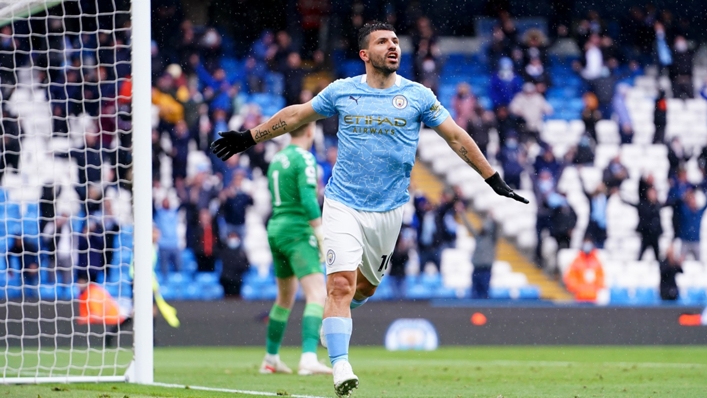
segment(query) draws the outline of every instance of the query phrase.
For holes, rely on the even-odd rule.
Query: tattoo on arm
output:
[[[284,120],[281,119],[271,127],[273,131],[280,129],[281,128],[285,128],[287,127],[287,123]]]
[[[459,151],[459,154],[462,159],[463,160],[473,169],[478,173],[481,175],[481,170],[469,159],[468,155],[468,151],[465,147],[461,147]]]
[[[267,138],[270,134],[270,130],[267,129],[263,130],[256,129],[254,137],[256,140],[262,138]]]

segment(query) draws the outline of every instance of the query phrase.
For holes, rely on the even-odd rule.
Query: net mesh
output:
[[[41,1],[0,0],[0,105],[2,113],[0,128],[0,270],[0,347],[5,351],[0,364],[3,379],[22,377],[121,376],[132,358],[131,297],[132,228],[131,181],[131,93],[130,2],[121,0]]]

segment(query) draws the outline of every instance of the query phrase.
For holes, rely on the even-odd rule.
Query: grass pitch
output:
[[[352,347],[350,354],[351,363],[361,382],[353,397],[639,397],[707,397],[707,346],[675,347],[447,347],[431,352],[390,352],[378,347]],[[160,348],[155,350],[155,378],[157,382],[230,389],[282,395],[305,395],[317,397],[334,397],[331,376],[261,375],[257,372],[263,353],[263,348]],[[194,397],[251,397],[256,395],[123,384],[57,384],[50,385],[0,386],[0,397],[26,398],[89,398]],[[282,358],[295,370],[299,357],[298,349],[287,348],[282,351]],[[320,358],[327,354],[320,348]]]

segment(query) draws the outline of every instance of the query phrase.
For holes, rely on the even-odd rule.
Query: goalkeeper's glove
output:
[[[250,129],[245,131],[233,131],[219,132],[220,138],[211,143],[211,149],[212,152],[223,161],[225,161],[232,156],[245,151],[256,144],[256,143],[251,134]]]
[[[502,180],[498,172],[494,174],[485,180],[485,181],[498,195],[507,197],[523,203],[528,205],[529,201],[516,193]]]
[[[320,225],[314,228],[314,234],[317,240],[318,246],[319,247],[320,259],[321,263],[326,261],[326,257],[324,251],[324,240],[323,227]]]

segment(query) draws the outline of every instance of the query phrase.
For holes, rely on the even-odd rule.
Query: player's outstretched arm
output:
[[[252,129],[244,131],[233,131],[219,132],[220,138],[214,141],[211,145],[211,151],[223,161],[238,153],[245,151],[259,142],[266,141],[292,131],[305,124],[324,118],[325,117],[314,111],[310,101],[304,104],[292,105],[282,109],[265,122]]]
[[[446,117],[448,118],[434,129],[437,133],[445,139],[448,144],[457,154],[465,162],[482,176],[485,180],[498,195],[507,197],[523,203],[529,203],[528,200],[517,194],[503,181],[498,173],[492,167],[482,153],[475,142],[466,131],[456,124],[452,117]]]

